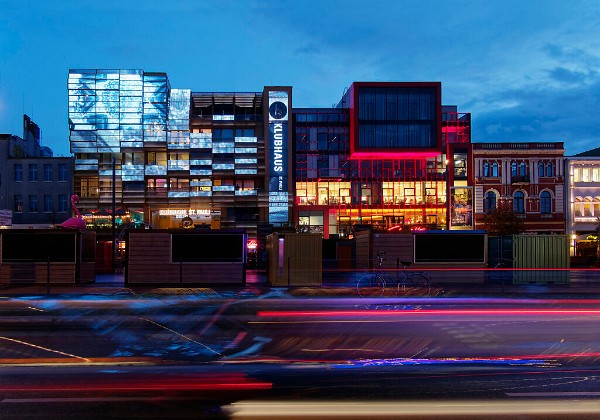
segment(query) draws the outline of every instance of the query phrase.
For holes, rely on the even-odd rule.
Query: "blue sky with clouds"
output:
[[[473,114],[472,141],[565,141],[568,156],[600,146],[598,130],[600,103],[600,2],[596,0],[565,1],[545,0],[384,1],[378,0],[217,1],[181,0],[105,0],[94,2],[67,0],[0,0],[0,132],[21,135],[22,113],[30,115],[42,128],[42,143],[54,149],[56,155],[69,155],[66,82],[69,68],[128,68],[167,72],[172,86],[197,91],[261,91],[264,85],[293,85],[295,107],[330,106],[338,102],[345,88],[355,81],[442,81],[442,102]]]

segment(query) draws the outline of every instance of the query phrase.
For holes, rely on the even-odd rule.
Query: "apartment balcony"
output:
[[[530,181],[530,176],[528,175],[521,175],[519,176],[512,176],[511,179],[511,184],[528,184],[532,181]]]

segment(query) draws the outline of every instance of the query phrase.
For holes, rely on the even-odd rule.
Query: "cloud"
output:
[[[597,146],[598,141],[597,128],[597,110],[600,106],[600,79],[591,84],[581,84],[559,89],[549,89],[542,85],[533,85],[514,90],[500,91],[487,98],[490,104],[488,110],[481,110],[473,116],[473,142],[500,141],[564,141],[568,154],[575,154]],[[518,101],[516,106],[501,109],[493,105],[495,102]]]
[[[586,74],[580,71],[575,71],[562,67],[556,67],[556,68],[549,70],[548,73],[552,79],[561,83],[568,84],[575,84],[584,82],[586,78]]]

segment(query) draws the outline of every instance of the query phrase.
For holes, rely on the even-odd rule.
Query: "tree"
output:
[[[524,232],[524,224],[522,219],[511,209],[505,206],[499,206],[490,213],[485,216],[484,221],[485,228],[489,235],[498,236],[514,235]]]

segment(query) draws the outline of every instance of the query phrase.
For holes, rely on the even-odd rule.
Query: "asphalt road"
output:
[[[0,418],[286,418],[292,413],[301,418],[446,418],[483,417],[570,418],[598,418],[600,414],[600,299],[412,298],[364,299],[346,298],[291,298],[281,291],[265,296],[227,297],[204,294],[173,296],[126,295],[104,296],[14,296],[0,301]]]

